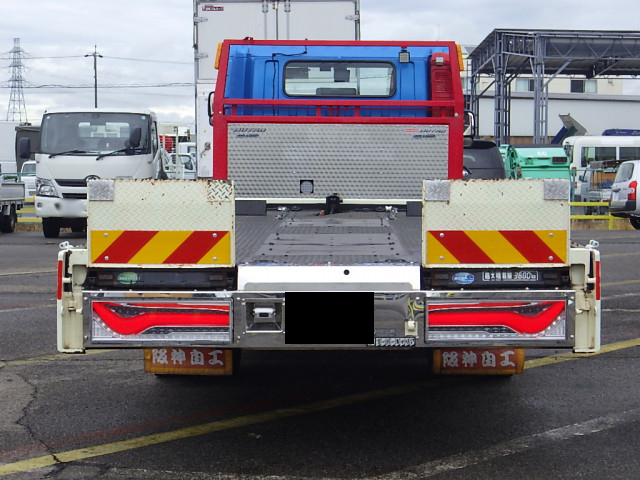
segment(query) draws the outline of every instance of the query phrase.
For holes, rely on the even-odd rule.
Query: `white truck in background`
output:
[[[16,159],[16,128],[20,123],[16,122],[4,121],[0,123],[0,232],[6,233],[10,233],[14,231],[17,223],[17,211],[23,208],[24,204],[25,190],[25,184],[19,181],[17,164]]]
[[[589,170],[593,170],[590,165],[594,161],[600,161],[618,164],[623,161],[640,158],[640,136],[630,135],[578,135],[568,137],[563,140],[562,145],[570,161],[570,169],[574,178],[573,193],[573,200],[577,202],[584,201],[589,202],[606,200],[610,199],[610,192],[595,192],[589,185],[591,177]]]
[[[20,124],[19,122],[9,121],[0,121],[0,168],[5,176],[7,175],[16,174],[18,170],[16,162],[16,129]]]
[[[216,86],[217,72],[215,62],[218,45],[225,39],[235,39],[251,37],[257,40],[360,40],[360,0],[222,0],[214,2],[210,0],[194,0],[194,53],[196,88],[195,124],[196,136],[196,160],[199,177],[211,177],[212,173],[210,169],[213,155],[211,141],[212,135],[211,114],[212,96]]]
[[[17,211],[23,208],[25,196],[25,184],[19,181],[15,168],[16,163],[14,159],[13,167],[10,166],[10,162],[3,162],[0,166],[0,232],[5,233],[10,233],[15,230],[17,223]],[[4,171],[5,167],[8,171],[5,175]]]
[[[164,178],[158,136],[156,115],[150,111],[132,111],[124,109],[89,109],[48,110],[44,113],[40,131],[40,147],[35,156],[36,166],[36,188],[35,207],[36,215],[42,219],[42,228],[45,238],[58,238],[61,228],[69,228],[80,233],[86,228],[87,206],[87,182],[94,179],[139,178]],[[28,159],[31,151],[30,138],[20,138],[18,147],[20,159]]]

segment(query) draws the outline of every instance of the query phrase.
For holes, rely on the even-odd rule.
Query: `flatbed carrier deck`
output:
[[[333,264],[338,265],[367,264],[410,264],[419,265],[421,260],[420,245],[421,216],[409,216],[393,207],[356,207],[351,210],[328,215],[322,206],[314,207],[283,207],[267,212],[261,216],[250,216],[240,215],[236,216],[237,242],[237,264],[256,264],[265,263],[299,265]]]

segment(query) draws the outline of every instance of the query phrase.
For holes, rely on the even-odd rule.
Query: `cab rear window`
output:
[[[395,92],[395,69],[393,64],[388,62],[352,61],[289,61],[284,68],[284,92],[289,96],[336,97],[391,97]]]

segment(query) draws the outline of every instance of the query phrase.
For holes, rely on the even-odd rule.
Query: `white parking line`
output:
[[[623,412],[608,415],[580,423],[566,426],[500,443],[485,449],[463,453],[428,462],[384,475],[366,478],[366,480],[396,480],[421,479],[428,478],[441,473],[462,469],[478,464],[488,462],[494,459],[511,455],[536,448],[546,446],[552,442],[562,441],[581,436],[586,436],[598,433],[626,423],[636,422],[640,420],[640,409],[634,409]]]

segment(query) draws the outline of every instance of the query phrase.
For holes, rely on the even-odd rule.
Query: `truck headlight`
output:
[[[46,179],[36,178],[36,196],[60,197],[55,187],[51,181]]]

